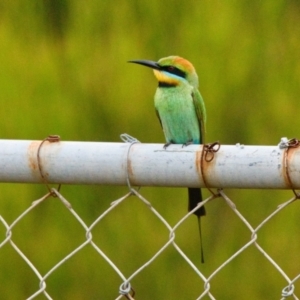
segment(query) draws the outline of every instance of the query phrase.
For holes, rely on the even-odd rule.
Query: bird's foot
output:
[[[186,146],[188,146],[192,144],[194,144],[193,141],[193,139],[192,139],[190,140],[189,140],[185,143],[182,145],[182,148]]]
[[[167,147],[171,145],[172,144],[174,143],[172,141],[167,143],[163,146],[163,147],[166,151]]]

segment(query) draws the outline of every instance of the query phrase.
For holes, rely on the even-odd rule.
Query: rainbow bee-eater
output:
[[[164,148],[166,148],[171,144],[182,144],[187,147],[190,144],[203,144],[204,140],[206,117],[206,112],[204,102],[198,88],[198,77],[192,64],[184,58],[177,56],[170,56],[161,59],[156,62],[147,60],[132,60],[128,62],[140,64],[153,69],[154,74],[158,81],[158,86],[155,94],[154,101],[156,112],[162,126],[166,141]],[[189,203],[188,207],[189,211],[195,208],[202,200],[201,188],[188,188]],[[203,263],[203,257],[201,231],[200,217],[205,215],[205,209],[203,206],[194,212],[198,218],[201,246],[201,258]]]

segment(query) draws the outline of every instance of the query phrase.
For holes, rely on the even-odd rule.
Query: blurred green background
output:
[[[13,1],[3,0],[0,5],[0,59],[1,139],[41,139],[51,134],[58,134],[66,141],[101,141],[120,142],[119,135],[126,132],[145,143],[164,143],[164,137],[154,111],[153,98],[157,82],[150,70],[125,63],[131,59],[157,59],[170,55],[180,55],[191,61],[197,69],[200,81],[200,90],[205,101],[208,115],[207,142],[219,141],[223,144],[277,145],[282,137],[299,137],[298,114],[300,87],[300,2],[293,0],[259,1],[217,0],[189,1],[124,1],[87,1],[49,0]],[[93,231],[94,242],[114,261],[127,277],[151,257],[167,241],[168,231],[137,198],[131,197],[100,222]],[[59,261],[85,240],[85,233],[81,226],[57,199],[51,198],[35,209],[17,224],[13,232],[13,240],[43,275]],[[250,232],[220,198],[207,205],[207,216],[202,220],[206,263],[200,264],[199,243],[196,218],[191,216],[176,232],[176,241],[206,277],[250,239]],[[47,290],[53,299],[115,299],[122,280],[89,245],[64,264],[47,279]],[[250,247],[219,273],[211,282],[211,290],[216,299],[279,299],[281,291],[287,284],[271,264],[254,247]],[[195,299],[203,292],[203,283],[172,247],[168,249],[132,281],[138,299]],[[259,231],[258,242],[292,279],[300,272],[298,261],[300,244],[297,238],[299,229],[299,203],[294,203],[274,218]],[[1,299],[26,299],[38,289],[38,278],[7,243],[0,251],[0,287]],[[127,187],[63,186],[61,191],[88,226],[115,200],[127,192]],[[281,203],[293,196],[291,191],[226,190],[253,227],[257,225]],[[9,224],[36,200],[48,191],[41,185],[13,184],[0,184],[0,213]],[[142,188],[141,192],[168,221],[173,226],[186,212],[186,189]],[[1,240],[5,239],[5,227],[1,226]],[[46,299],[44,295],[35,299]],[[296,283],[298,295],[300,286]]]

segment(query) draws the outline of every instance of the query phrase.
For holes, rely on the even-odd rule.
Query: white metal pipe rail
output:
[[[190,145],[186,147],[179,145],[170,145],[167,150],[163,149],[163,144],[88,142],[44,142],[41,147],[41,141],[12,140],[0,140],[0,182],[42,183],[43,179],[41,175],[40,168],[48,183],[77,184],[126,185],[128,176],[131,184],[137,186],[202,187],[206,186],[220,188],[240,188],[281,189],[300,188],[300,148],[281,149],[277,146],[260,146],[222,145],[211,162],[201,161],[202,145]],[[40,148],[38,160],[38,150],[40,146]]]

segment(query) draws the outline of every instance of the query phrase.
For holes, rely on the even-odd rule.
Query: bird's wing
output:
[[[204,143],[205,134],[206,112],[205,105],[202,97],[200,93],[197,89],[193,89],[192,96],[194,104],[195,109],[197,116],[199,124],[200,132],[200,141],[203,145]]]
[[[158,118],[160,122],[161,127],[162,125],[162,124],[159,114],[158,110],[155,108],[155,111]]]

